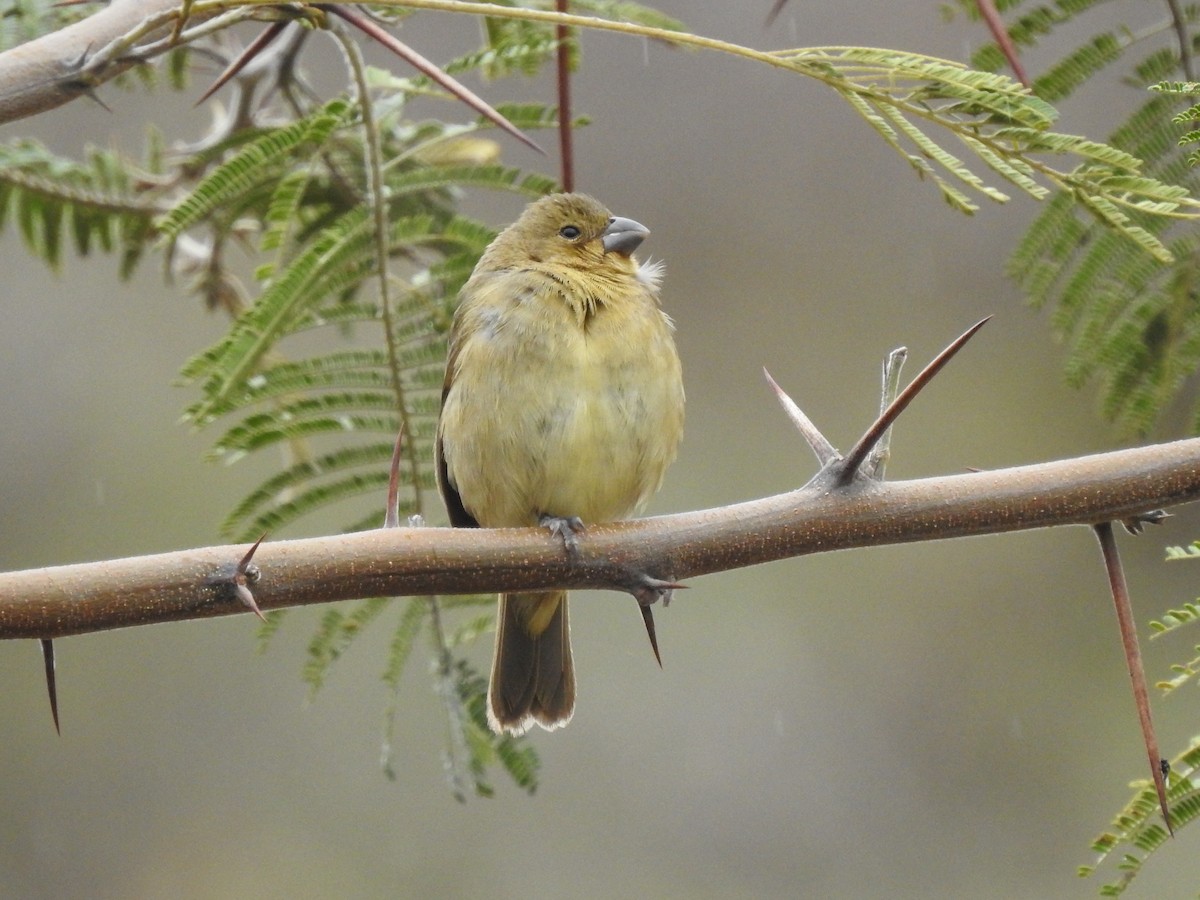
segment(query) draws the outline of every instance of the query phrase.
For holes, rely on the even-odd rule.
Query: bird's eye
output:
[[[567,225],[560,229],[559,235],[568,240],[576,240],[582,233],[580,229],[573,225]]]

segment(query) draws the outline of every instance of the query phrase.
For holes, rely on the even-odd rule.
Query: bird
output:
[[[452,527],[547,527],[573,552],[586,525],[620,520],[638,512],[659,488],[682,440],[685,398],[673,322],[660,306],[661,263],[639,263],[634,254],[650,231],[632,219],[614,216],[598,201],[583,193],[556,193],[536,200],[488,245],[460,293],[448,339],[448,354],[435,447],[437,481]],[[577,696],[565,591],[500,594],[487,706],[488,725],[495,733],[520,735],[536,724],[551,731],[571,721]]]

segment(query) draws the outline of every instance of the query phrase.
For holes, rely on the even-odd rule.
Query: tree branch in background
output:
[[[556,69],[558,104],[561,184],[564,191],[573,192],[575,188],[573,145],[573,132],[571,110],[570,75],[570,34],[566,25],[558,23],[555,27],[558,46],[556,53]],[[568,0],[556,0],[556,10],[564,14],[568,12]]]

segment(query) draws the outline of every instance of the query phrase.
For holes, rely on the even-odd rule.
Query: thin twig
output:
[[[566,25],[559,23],[555,26],[557,42],[556,60],[558,105],[561,181],[564,192],[574,192],[574,173],[573,144],[571,121],[570,73],[570,34]],[[557,11],[564,14],[568,12],[568,0],[557,0]]]
[[[1187,81],[1195,82],[1192,48],[1191,44],[1192,40],[1188,27],[1185,14],[1177,0],[1167,0],[1167,4],[1171,12],[1172,24],[1176,34],[1180,58],[1180,65]]]

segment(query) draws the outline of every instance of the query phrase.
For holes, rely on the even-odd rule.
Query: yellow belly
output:
[[[675,453],[682,430],[683,396],[679,364],[667,321],[652,301],[614,314],[602,309],[581,328],[570,316],[535,317],[476,334],[459,351],[458,368],[442,414],[443,453],[449,473],[468,511],[485,527],[532,525],[540,515],[577,516],[590,523],[619,519],[636,511],[654,493]]]

